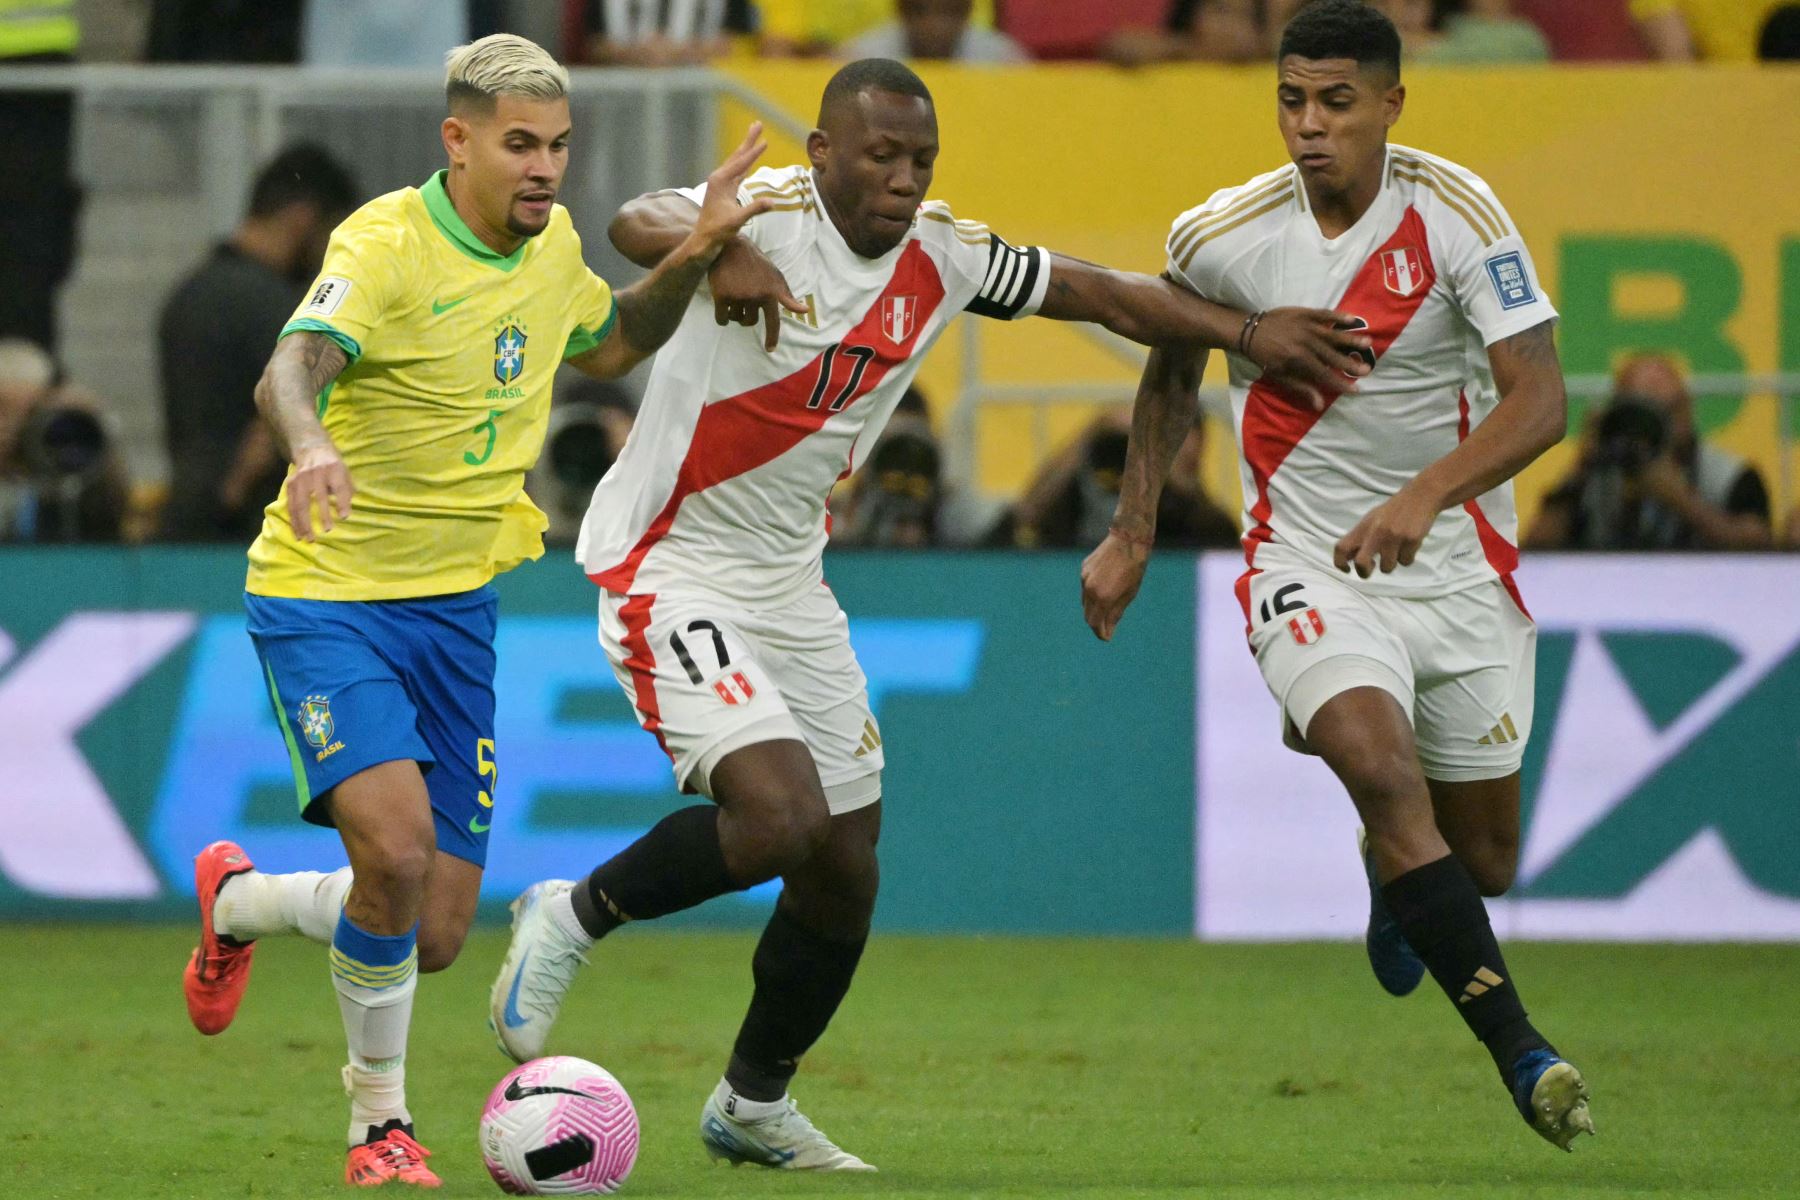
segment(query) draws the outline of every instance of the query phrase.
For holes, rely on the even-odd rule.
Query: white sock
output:
[[[582,926],[575,912],[572,902],[573,887],[553,895],[544,902],[547,913],[555,925],[583,950],[592,946],[595,940]],[[584,882],[576,881],[575,887],[584,887]]]
[[[220,891],[213,910],[214,933],[244,942],[261,937],[298,933],[318,943],[331,942],[353,874],[347,866],[329,874],[311,871],[268,875],[254,870],[230,877]]]
[[[780,1113],[786,1109],[788,1101],[786,1096],[773,1101],[754,1101],[734,1092],[728,1080],[722,1078],[715,1091],[715,1097],[726,1114],[741,1122],[753,1122]]]
[[[369,1128],[397,1119],[410,1124],[412,1119],[405,1105],[404,1070],[407,1036],[417,983],[415,933],[389,937],[370,935],[354,927],[347,917],[341,917],[330,955],[333,987],[336,991],[349,1049],[349,1064],[341,1075],[352,1105],[348,1141],[353,1146],[366,1141]]]

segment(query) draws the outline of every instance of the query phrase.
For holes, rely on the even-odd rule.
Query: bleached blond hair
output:
[[[556,100],[567,96],[569,83],[568,71],[545,50],[527,38],[501,32],[455,48],[447,55],[446,98],[453,108],[459,101],[471,102],[490,109],[498,96],[507,95],[536,100]]]

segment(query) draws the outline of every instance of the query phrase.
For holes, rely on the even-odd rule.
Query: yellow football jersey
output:
[[[441,172],[425,185],[379,196],[346,219],[333,233],[319,277],[281,335],[307,329],[325,334],[345,350],[352,361],[318,400],[322,420],[347,464],[355,490],[351,515],[310,543],[299,541],[289,523],[285,490],[266,510],[261,534],[250,549],[246,589],[256,595],[323,600],[384,600],[467,592],[522,561],[540,557],[546,518],[524,492],[524,475],[538,457],[546,435],[553,377],[562,359],[589,350],[605,338],[616,316],[610,287],[587,268],[569,214],[557,204],[546,229],[504,257],[482,243],[455,212]]]

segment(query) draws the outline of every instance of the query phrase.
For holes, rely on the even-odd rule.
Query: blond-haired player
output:
[[[450,165],[423,184],[371,200],[335,230],[320,275],[279,339],[255,396],[293,466],[249,554],[246,600],[252,637],[292,764],[302,818],[338,829],[351,866],[332,873],[261,874],[235,843],[213,843],[195,861],[202,934],[183,981],[191,1018],[208,1035],[228,1026],[243,994],[257,937],[296,932],[329,944],[331,974],[349,1044],[349,1183],[438,1185],[414,1132],[404,1092],[406,1039],[417,972],[442,970],[455,959],[477,905],[498,772],[494,730],[494,575],[541,554],[545,519],[522,488],[545,438],[553,374],[562,361],[603,379],[621,375],[668,340],[718,251],[768,202],[738,203],[737,186],[761,152],[757,127],[711,177],[716,185],[689,238],[648,277],[616,294],[584,265],[579,238],[556,196],[567,166],[570,131],[567,72],[540,48],[521,37],[495,34],[449,54],[442,139]]]

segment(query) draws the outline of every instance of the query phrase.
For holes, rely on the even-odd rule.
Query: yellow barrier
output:
[[[1603,372],[1631,349],[1667,349],[1707,372],[1800,370],[1800,71],[1721,66],[1709,69],[1583,68],[1424,70],[1408,72],[1408,106],[1392,140],[1446,156],[1483,176],[1512,212],[1564,317],[1559,339],[1568,373]],[[1184,208],[1286,161],[1276,125],[1272,68],[1168,68],[1129,73],[1099,66],[992,69],[941,67],[921,71],[936,98],[943,147],[932,195],[1008,237],[1121,267],[1156,272],[1170,221]],[[1131,381],[1134,371],[1086,340],[1048,321],[984,329],[982,377],[993,382]],[[1782,479],[1775,403],[1727,398],[1702,404],[1702,421],[1724,446],[1757,462],[1774,490]],[[988,490],[1015,491],[1032,472],[1031,412],[996,404],[983,413],[976,480]],[[734,64],[731,74],[771,104],[810,128],[830,64]],[[946,337],[920,378],[941,415],[955,397],[962,367],[955,337]],[[1521,481],[1521,507],[1526,513],[1567,466],[1569,451],[1559,447]],[[1223,495],[1236,491],[1228,456],[1214,444],[1208,478]],[[1049,427],[1064,435],[1086,420],[1087,408],[1054,405]],[[738,137],[751,112],[727,101],[720,137]],[[800,161],[804,146],[776,135],[767,161]]]

